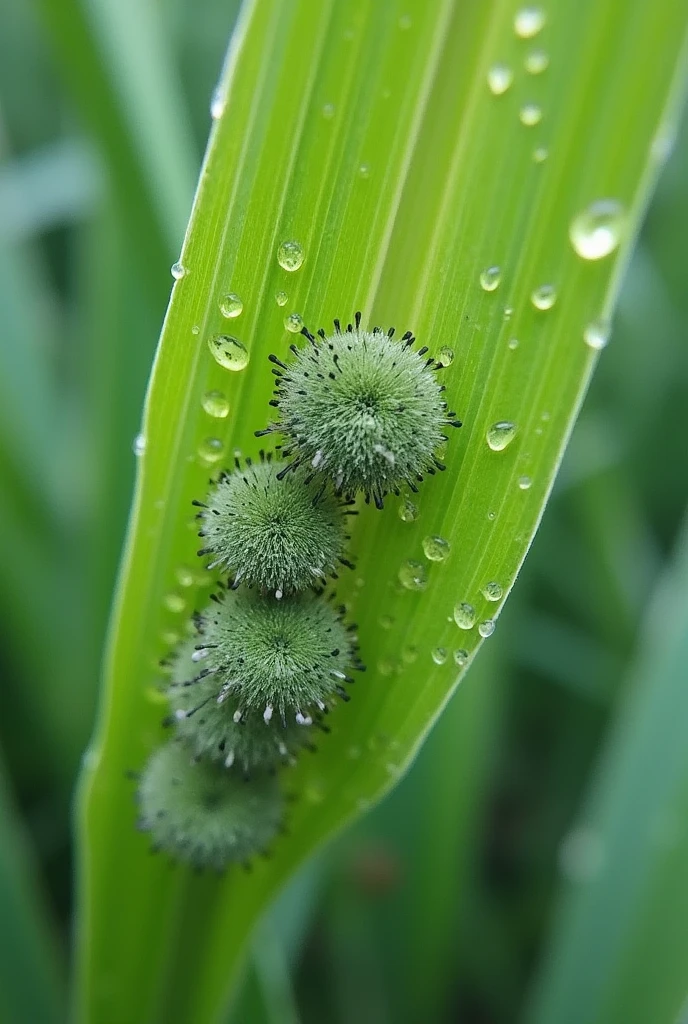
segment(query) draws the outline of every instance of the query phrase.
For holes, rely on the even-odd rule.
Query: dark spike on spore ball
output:
[[[196,503],[201,509],[198,517],[204,546],[199,554],[211,556],[211,568],[221,568],[231,573],[235,585],[242,583],[270,590],[278,596],[305,589],[335,574],[340,564],[349,565],[344,556],[348,539],[345,529],[345,505],[332,491],[331,485],[300,469],[281,480],[279,471],[285,467],[261,452],[261,462],[254,464],[248,458],[242,466],[238,460],[233,472],[223,473],[205,501]]]
[[[198,618],[199,642],[207,652],[201,663],[217,694],[215,701],[231,701],[241,716],[258,713],[268,723],[275,714],[284,723],[308,724],[338,699],[348,700],[344,684],[352,682],[349,671],[360,667],[355,634],[343,621],[342,611],[330,601],[309,591],[282,600],[243,588],[238,590],[222,591]]]
[[[153,849],[166,852],[175,859],[190,864],[196,868],[222,870],[232,862],[246,863],[257,854],[265,852],[282,826],[284,804],[276,779],[267,774],[245,781],[239,773],[230,773],[213,762],[195,759],[185,744],[175,739],[154,751],[143,771],[138,788],[139,829],[149,833]]]
[[[381,508],[384,496],[406,483],[413,491],[424,476],[444,467],[436,453],[446,439],[446,426],[460,427],[455,412],[449,411],[437,373],[444,367],[427,356],[427,348],[414,349],[415,337],[409,332],[396,341],[393,329],[361,329],[359,312],[344,331],[336,319],[333,333],[302,331],[310,343],[302,348],[291,345],[292,357],[287,364],[272,356],[277,382],[273,403],[279,418],[260,434],[279,432],[287,439],[282,453],[289,463],[282,473],[300,468],[330,477],[337,492],[352,497],[359,491]]]
[[[207,663],[214,651],[203,646],[199,637],[194,637],[183,645],[175,657],[172,666],[172,678],[167,693],[172,713],[168,721],[176,725],[177,734],[185,740],[194,755],[206,757],[242,772],[247,776],[293,761],[300,751],[306,748],[314,749],[313,730],[305,721],[300,725],[291,715],[284,723],[279,715],[265,715],[264,711],[241,711],[238,697],[223,688],[223,674],[208,670]]]

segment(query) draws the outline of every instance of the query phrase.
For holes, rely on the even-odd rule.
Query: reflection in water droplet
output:
[[[497,289],[501,280],[501,269],[497,266],[491,266],[480,273],[480,285],[484,291],[491,292]]]
[[[424,538],[422,542],[423,550],[425,555],[429,560],[439,562],[445,560],[449,555],[451,546],[449,542],[440,536],[433,535]]]
[[[284,291],[278,291],[275,296],[275,299],[278,306],[282,307],[287,304],[288,298],[288,294]]]
[[[441,665],[445,663],[447,659],[448,653],[445,647],[436,647],[431,653],[432,659],[437,665]]]
[[[299,242],[294,240],[289,240],[281,243],[278,249],[277,258],[279,265],[286,271],[293,272],[299,269],[302,265],[304,261],[304,253],[303,248]]]
[[[199,444],[198,451],[199,460],[206,466],[211,466],[221,461],[224,455],[225,449],[224,443],[220,438],[210,437],[205,439]]]
[[[224,418],[228,415],[230,408],[230,404],[223,392],[216,390],[212,390],[205,393],[202,398],[202,407],[207,414],[215,418]]]
[[[511,68],[504,64],[495,64],[488,70],[487,79],[488,86],[493,95],[502,95],[509,89],[513,81],[513,72]]]
[[[454,350],[449,347],[443,347],[439,350],[436,361],[446,368],[453,363],[455,357]]]
[[[489,601],[499,601],[503,594],[503,588],[497,581],[491,581],[486,583],[482,590],[483,596]]]
[[[534,307],[539,310],[544,311],[551,309],[555,304],[557,297],[556,288],[550,284],[544,284],[535,289],[531,294],[531,301]]]
[[[520,109],[519,114],[519,118],[522,124],[529,127],[539,124],[542,119],[542,109],[538,104],[530,102],[523,105]]]
[[[625,209],[616,199],[601,199],[593,202],[572,220],[569,230],[569,236],[574,249],[578,255],[587,260],[598,260],[608,255],[617,248],[621,240],[625,225]]]
[[[526,57],[524,62],[525,70],[530,74],[536,75],[545,71],[549,65],[549,55],[542,50],[532,50]]]
[[[132,446],[132,450],[137,457],[141,457],[145,452],[147,443],[145,435],[143,433],[139,433],[134,439]]]
[[[404,522],[413,522],[418,518],[419,512],[418,508],[410,499],[406,498],[401,503],[399,506],[398,511],[399,518]]]
[[[518,483],[519,489],[523,490],[527,490],[532,486],[532,481],[530,477],[526,475],[519,476]]]
[[[182,263],[179,261],[174,263],[171,267],[171,275],[175,280],[179,280],[183,278],[187,273],[186,269]]]
[[[165,607],[170,611],[176,614],[180,614],[186,610],[186,602],[181,595],[174,593],[170,593],[165,596],[164,601]]]
[[[476,615],[474,607],[468,603],[463,602],[455,604],[454,613],[454,619],[458,627],[465,630],[473,629],[476,619]]]
[[[514,31],[519,38],[531,38],[538,34],[544,26],[546,19],[545,11],[539,7],[525,7],[518,11],[514,19]]]
[[[299,313],[293,312],[285,317],[283,322],[285,329],[291,333],[299,333],[304,325],[303,319]]]
[[[487,443],[491,450],[496,451],[502,451],[511,443],[515,436],[517,429],[516,424],[510,421],[498,421],[489,428],[486,434]]]
[[[215,335],[208,340],[208,346],[213,356],[219,365],[231,371],[240,371],[246,367],[249,361],[249,353],[243,344],[237,339],[228,335]]]
[[[542,163],[547,160],[549,154],[548,151],[545,147],[538,147],[533,151],[532,158],[535,163]]]
[[[469,655],[465,649],[456,649],[453,656],[454,661],[457,666],[462,667],[467,663]]]
[[[241,299],[237,294],[232,292],[224,296],[220,304],[220,310],[222,315],[226,318],[235,318],[241,315],[243,308],[243,303]]]
[[[487,619],[479,624],[478,631],[481,637],[486,638],[492,635],[494,631],[495,627],[495,622],[491,619]]]
[[[609,323],[602,320],[598,320],[587,325],[584,330],[583,335],[585,343],[592,349],[596,350],[600,350],[604,348],[609,340],[611,327]]]
[[[402,564],[399,570],[398,575],[399,580],[403,587],[409,590],[424,590],[427,584],[427,571],[424,565],[418,561],[408,560]]]

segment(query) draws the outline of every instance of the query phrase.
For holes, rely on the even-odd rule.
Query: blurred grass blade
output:
[[[144,1022],[219,1019],[244,939],[267,900],[318,844],[377,800],[403,773],[457,682],[458,665],[468,665],[501,609],[534,533],[596,356],[583,340],[586,325],[610,314],[620,272],[665,149],[667,108],[686,29],[682,4],[666,0],[650,9],[640,0],[567,0],[553,8],[538,40],[551,58],[545,73],[523,71],[531,44],[513,29],[513,7],[501,2],[468,5],[446,0],[350,0],[255,0],[244,7],[214,111],[217,116],[197,194],[148,394],[137,493],[111,635],[101,720],[82,781],[79,824],[81,847],[78,996],[81,1020]],[[207,599],[209,578],[200,571],[190,501],[206,491],[209,465],[218,451],[256,453],[254,430],[267,422],[271,380],[265,356],[288,349],[285,315],[298,314],[313,328],[358,310],[371,322],[413,329],[434,354],[448,346],[457,354],[445,377],[448,395],[467,425],[447,444],[447,472],[423,484],[417,520],[402,523],[393,498],[382,513],[363,507],[352,546],[358,570],[341,578],[337,591],[357,619],[368,672],[351,703],[332,716],[333,730],[317,754],[284,777],[298,798],[290,813],[290,833],[249,876],[232,871],[226,880],[191,877],[148,856],[145,841],[133,831],[132,787],[124,778],[160,740],[159,662],[183,634],[189,613]],[[231,374],[212,361],[206,340],[227,327],[218,307],[228,290],[241,296],[244,311],[231,328],[249,353],[248,369]],[[401,587],[398,572],[406,560],[422,561],[425,536],[446,539],[451,554],[443,563],[425,562],[426,589]],[[598,234],[587,220],[578,229],[578,248],[609,256],[595,261],[577,256],[568,239],[572,219],[603,197],[615,200],[614,215]],[[300,270],[290,274],[276,262],[277,248],[285,240],[298,240],[306,257]],[[228,395],[230,415],[215,421],[202,410],[201,397],[211,387]],[[516,423],[515,439],[500,452],[485,443],[489,427],[502,419]],[[499,96],[488,87],[488,71],[503,60],[513,71],[513,84]],[[451,614],[457,601],[475,607],[476,626],[458,631]],[[480,286],[481,271],[500,267]]]
[[[0,1020],[9,1024],[16,1022],[36,1022],[42,1024],[58,1024],[65,1019],[63,965],[60,960],[56,935],[46,907],[42,903],[33,854],[19,818],[14,809],[4,775],[4,768],[0,764],[0,922]]]
[[[582,1020],[594,1024],[674,1024],[687,997],[688,920],[688,747],[684,739],[688,700],[684,668],[688,661],[688,530],[684,529],[674,562],[668,566],[652,598],[625,703],[609,737],[582,822],[565,839],[560,858],[570,880],[526,1021],[536,1024],[577,1024]]]

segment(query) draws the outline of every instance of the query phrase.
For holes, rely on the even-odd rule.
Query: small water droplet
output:
[[[487,443],[491,450],[496,451],[503,451],[513,440],[517,430],[516,424],[511,421],[498,421],[489,428],[486,434]]]
[[[186,275],[187,271],[183,264],[179,260],[171,266],[171,274],[174,280],[180,280]]]
[[[409,645],[402,649],[402,661],[406,664],[412,664],[418,659],[418,648],[412,645]]]
[[[483,290],[489,292],[495,291],[499,286],[501,279],[501,269],[497,266],[491,266],[480,273],[480,284]]]
[[[537,49],[530,52],[526,57],[524,62],[524,66],[527,73],[535,75],[540,74],[546,70],[549,65],[549,56],[545,51]]]
[[[398,511],[399,518],[404,522],[413,522],[418,518],[419,512],[418,507],[408,498],[403,500],[399,506]]]
[[[496,514],[493,510],[489,510],[487,514],[487,519],[492,522],[496,520]]]
[[[223,392],[216,390],[211,390],[204,394],[201,401],[202,407],[207,414],[215,418],[226,418],[230,409],[230,404]]]
[[[532,157],[533,161],[539,164],[544,162],[547,160],[549,153],[546,147],[537,147],[533,152]]]
[[[487,619],[480,623],[478,627],[478,631],[481,637],[486,638],[492,635],[495,629],[495,622],[491,619]]]
[[[187,588],[194,585],[196,578],[194,573],[188,566],[181,566],[176,570],[175,575],[180,586]]]
[[[448,653],[446,648],[442,647],[436,647],[431,653],[432,659],[437,665],[441,665],[445,663],[447,659]]]
[[[180,640],[180,637],[178,633],[172,630],[166,630],[161,632],[160,637],[161,641],[167,646],[173,647],[179,644]],[[170,666],[163,666],[163,670],[170,674],[172,670]]]
[[[603,320],[597,320],[587,325],[584,330],[583,335],[585,343],[592,349],[596,350],[600,350],[604,348],[608,342],[610,335],[611,328],[609,323]]]
[[[575,252],[585,260],[598,260],[608,255],[617,248],[621,240],[625,225],[625,211],[621,203],[613,199],[601,199],[593,202],[572,220],[569,230],[569,236]]]
[[[394,664],[391,660],[387,659],[383,659],[378,662],[377,667],[379,674],[385,677],[391,676],[394,672]]]
[[[221,439],[213,437],[205,438],[199,445],[198,450],[198,455],[201,462],[207,466],[211,466],[222,460],[225,452],[225,445]]]
[[[359,168],[359,176],[364,179],[368,178],[370,174],[370,167],[367,163],[362,163]]]
[[[293,312],[285,317],[283,322],[285,329],[291,333],[299,334],[304,324],[302,316],[298,312]]]
[[[408,560],[401,565],[398,574],[398,578],[403,587],[409,590],[419,591],[425,589],[427,582],[427,571],[424,565],[418,561]]]
[[[404,14],[400,16],[398,23],[399,27],[402,31],[406,31],[412,27],[412,17],[408,14]]]
[[[488,601],[495,602],[500,600],[503,595],[503,588],[497,581],[491,581],[486,583],[482,590],[482,594]]]
[[[542,108],[536,103],[530,102],[523,105],[520,109],[519,114],[519,118],[522,124],[529,127],[539,124],[542,119]]]
[[[243,301],[236,293],[230,292],[221,299],[220,308],[221,314],[226,318],[235,318],[241,315],[243,311]]]
[[[540,32],[546,21],[546,15],[544,10],[539,7],[526,7],[519,10],[515,16],[514,21],[514,30],[516,35],[520,38],[532,38]]]
[[[325,103],[322,108],[322,114],[325,119],[330,120],[334,117],[335,112],[335,108],[334,104],[330,103]]]
[[[518,485],[519,489],[523,490],[527,490],[532,486],[532,481],[530,477],[526,475],[521,475],[518,480]]]
[[[464,630],[472,629],[475,624],[476,618],[475,608],[471,604],[464,602],[456,603],[454,610],[454,619],[458,627]]]
[[[165,607],[170,611],[176,614],[180,614],[186,610],[186,600],[180,595],[173,592],[166,595],[164,599]]]
[[[531,301],[533,306],[537,309],[543,311],[551,309],[555,304],[557,297],[556,288],[550,284],[544,284],[534,289],[531,295]]]
[[[297,241],[289,240],[281,243],[277,252],[277,259],[280,266],[285,270],[289,272],[297,271],[302,265],[304,261],[304,253],[302,245]]]
[[[519,340],[515,338],[511,338],[508,343],[508,347],[510,350],[514,350],[518,348],[519,344]]]
[[[217,363],[228,370],[235,371],[243,370],[249,362],[249,354],[245,346],[237,339],[231,336],[219,334],[214,336],[208,340],[208,346]]]
[[[462,667],[467,663],[469,656],[468,652],[464,649],[456,649],[453,655],[454,661],[457,666]]]
[[[197,325],[193,325],[191,329],[191,331],[192,335],[197,336],[200,332],[200,327]]]
[[[443,346],[439,351],[435,360],[444,367],[448,367],[453,363],[455,356],[454,350],[449,347]]]
[[[394,622],[393,616],[386,614],[379,617],[379,624],[382,629],[387,630],[391,629]]]
[[[513,72],[511,68],[504,64],[499,63],[490,67],[487,74],[487,80],[488,86],[493,95],[502,95],[509,89],[513,81]]]
[[[145,453],[147,442],[145,435],[143,433],[139,433],[134,439],[132,446],[132,450],[137,457],[141,457]]]
[[[503,319],[506,323],[510,320],[514,313],[513,307],[508,306],[504,308],[503,315]]]
[[[224,111],[225,105],[225,97],[220,86],[219,86],[214,89],[211,97],[210,108],[210,113],[213,120],[219,119]]]
[[[422,542],[423,551],[427,559],[437,562],[443,561],[448,557],[451,547],[450,542],[439,536],[433,535],[424,538]]]

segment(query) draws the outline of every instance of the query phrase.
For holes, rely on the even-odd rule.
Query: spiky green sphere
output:
[[[312,728],[305,724],[298,724],[291,715],[284,724],[279,715],[271,715],[266,721],[263,711],[240,712],[238,696],[225,692],[216,672],[207,674],[205,665],[211,652],[203,649],[196,637],[182,647],[174,661],[168,696],[178,735],[184,739],[194,753],[223,763],[226,768],[235,766],[248,775],[274,767],[295,757],[304,746],[312,746]]]
[[[271,590],[279,594],[306,589],[326,576],[334,574],[338,563],[343,562],[347,539],[344,527],[344,509],[340,500],[320,481],[307,479],[308,473],[302,469],[279,480],[278,473],[285,467],[268,459],[254,465],[248,459],[245,466],[223,476],[211,492],[199,517],[202,523],[200,535],[205,539],[202,554],[212,555],[211,566],[229,570],[235,581]]]
[[[445,467],[437,460],[437,450],[447,438],[444,432],[447,425],[460,425],[442,397],[443,389],[436,376],[441,366],[425,356],[427,349],[413,350],[414,337],[408,333],[398,342],[378,328],[369,331],[360,329],[360,313],[344,332],[337,321],[332,335],[319,331],[319,339],[304,330],[311,343],[302,349],[292,346],[293,357],[287,366],[271,356],[278,365],[274,404],[280,417],[267,431],[277,430],[287,437],[284,454],[296,466],[304,466],[330,477],[338,492],[351,496],[361,490],[381,508],[383,496],[406,482],[413,490],[424,475]]]
[[[138,794],[140,816],[139,828],[150,833],[154,848],[166,851],[176,859],[189,863],[198,868],[223,869],[229,862],[244,862],[267,848],[281,826],[283,814],[283,800],[274,777],[264,776],[248,781],[209,761],[196,761],[183,743],[173,740],[153,753],[141,777]]]
[[[274,712],[284,722],[308,723],[314,714],[325,709],[336,695],[346,698],[342,683],[351,681],[347,673],[351,667],[358,667],[355,639],[343,622],[340,612],[328,601],[309,592],[280,600],[249,590],[226,591],[199,618],[200,641],[208,653],[202,668],[217,686],[218,699],[232,699],[241,715],[260,712],[269,722]]]

